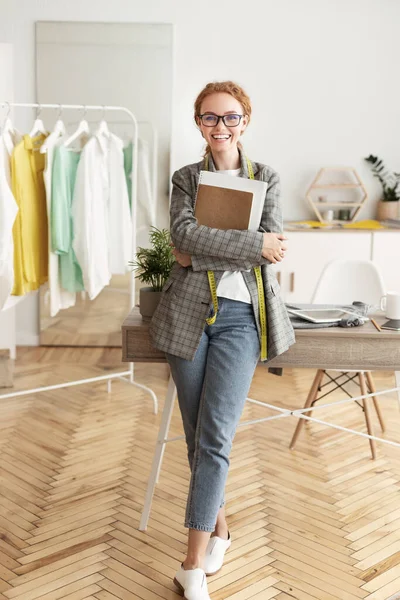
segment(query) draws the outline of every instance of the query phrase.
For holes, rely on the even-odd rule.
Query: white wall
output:
[[[359,217],[373,216],[380,188],[361,159],[370,153],[381,155],[389,168],[399,171],[400,153],[400,101],[398,31],[400,19],[400,3],[390,0],[256,0],[248,4],[238,0],[204,0],[200,3],[189,0],[112,0],[85,0],[0,0],[0,42],[14,43],[15,83],[15,99],[35,101],[34,62],[34,22],[39,20],[166,22],[175,24],[175,65],[172,160],[173,169],[198,159],[203,145],[192,120],[192,104],[197,93],[208,80],[233,78],[244,86],[253,100],[254,117],[244,139],[248,155],[277,169],[282,177],[284,215],[286,220],[311,216],[304,199],[305,190],[320,166],[346,165],[355,167],[366,183],[371,197]],[[38,329],[37,306],[22,302],[24,326]]]

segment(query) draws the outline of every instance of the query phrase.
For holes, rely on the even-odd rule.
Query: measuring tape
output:
[[[261,267],[257,265],[254,269],[257,285],[259,308],[259,312],[261,332],[261,360],[266,360],[267,356],[267,325],[265,299],[263,283],[261,271]],[[217,291],[214,273],[213,271],[207,271],[208,278],[211,295],[213,306],[213,315],[206,319],[206,323],[210,325],[214,324],[216,320],[218,311],[218,302]],[[254,180],[254,174],[250,160],[246,157],[247,164],[248,168],[249,178]],[[208,170],[208,155],[205,156],[205,170]]]
[[[266,312],[264,290],[262,277],[261,272],[261,268],[261,266],[254,267],[255,277],[256,275],[257,286],[259,305],[259,312],[261,332],[261,360],[265,360],[267,357],[267,327]]]
[[[208,278],[211,295],[214,310],[214,314],[210,317],[206,319],[206,324],[210,325],[214,324],[216,320],[218,309],[218,300],[216,288],[216,284],[214,275],[214,271],[207,271]]]

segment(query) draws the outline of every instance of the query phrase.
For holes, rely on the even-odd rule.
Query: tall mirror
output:
[[[150,226],[167,227],[169,194],[173,59],[173,30],[170,24],[56,22],[37,22],[36,27],[36,66],[37,102],[42,103],[123,106],[132,111],[139,123],[138,162],[137,178],[138,184],[136,241],[138,246],[149,246],[148,234]],[[40,289],[40,345],[60,346],[93,346],[116,347],[121,345],[121,324],[130,308],[130,281],[132,276],[129,269],[126,274],[114,275],[110,282],[93,301],[85,292],[78,293],[75,305],[51,316],[46,285]],[[123,140],[127,177],[132,149],[133,126],[128,117],[121,112],[89,112],[85,115],[90,127],[96,128],[100,120],[105,117],[110,130]],[[68,134],[74,132],[83,116],[82,111],[64,110],[62,115]],[[56,110],[43,110],[41,116],[49,131],[58,117]]]

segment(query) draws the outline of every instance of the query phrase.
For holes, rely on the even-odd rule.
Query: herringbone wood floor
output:
[[[122,342],[121,324],[130,310],[130,298],[129,294],[130,278],[130,273],[123,275],[113,275],[109,286],[106,286],[94,300],[90,300],[86,294],[77,293],[75,305],[68,309],[60,311],[55,317],[50,317],[50,306],[48,300],[47,284],[40,289],[40,344],[48,346],[75,346],[120,347]]]
[[[105,384],[88,385],[1,401],[0,476],[0,598],[22,600],[161,600],[179,600],[171,578],[185,550],[186,531],[182,525],[189,474],[183,441],[168,445],[147,533],[137,531],[160,415],[153,416],[149,396],[123,382],[115,382],[109,396]],[[235,440],[227,489],[227,511],[233,542],[222,571],[208,580],[212,600],[293,600],[387,600],[400,591],[400,451],[380,443],[378,460],[372,462],[367,440],[315,424],[308,424],[293,453],[287,449],[296,422],[290,418],[239,429]],[[16,390],[96,375],[120,367],[120,349],[21,349],[16,367]],[[283,378],[268,375],[263,367],[257,369],[250,396],[285,407],[301,407],[313,376],[313,370],[286,371]],[[136,365],[136,378],[152,387],[162,402],[167,383],[166,365]],[[364,431],[362,412],[356,405],[321,410],[321,417]],[[381,400],[388,427],[387,437],[400,442],[398,403],[394,394]],[[385,372],[374,377],[378,388],[393,387],[393,375]],[[248,403],[243,419],[267,415],[266,410]],[[175,410],[170,434],[181,434],[180,416]]]

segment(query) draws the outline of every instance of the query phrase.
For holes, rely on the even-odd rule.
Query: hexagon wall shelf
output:
[[[325,209],[333,209],[334,211],[340,209],[350,209],[350,214],[348,219],[333,219],[332,223],[350,222],[354,221],[361,208],[366,201],[368,197],[366,189],[355,169],[350,167],[327,167],[319,170],[315,178],[307,191],[306,196],[309,203],[320,222],[327,222],[321,213]],[[311,194],[312,190],[328,191],[329,190],[350,190],[353,189],[359,189],[363,195],[359,202],[338,201],[336,198],[335,201],[321,201],[313,199]],[[322,179],[330,179],[329,174],[334,173],[336,174],[341,172],[344,173],[351,179],[356,181],[343,183],[322,183]]]

